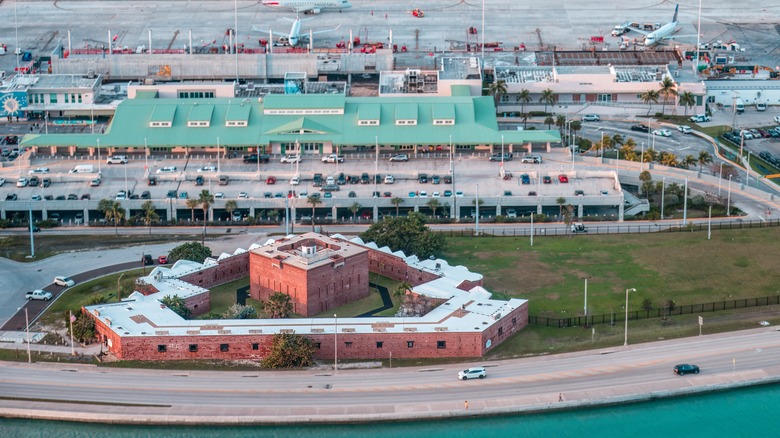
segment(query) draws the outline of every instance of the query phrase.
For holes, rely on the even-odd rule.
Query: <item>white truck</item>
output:
[[[33,290],[35,291],[30,291],[25,294],[26,299],[31,301],[32,300],[38,300],[49,301],[52,297],[52,293],[42,290]]]
[[[630,31],[631,23],[629,22],[625,22],[623,23],[615,26],[610,34],[614,37],[618,37],[623,35],[629,32]]]
[[[80,165],[74,166],[76,167],[68,172],[70,173],[95,173],[94,165],[88,164],[90,165]]]

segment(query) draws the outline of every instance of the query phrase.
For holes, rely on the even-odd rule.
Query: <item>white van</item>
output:
[[[94,166],[95,165],[78,165],[73,169],[68,172],[70,173],[95,173]]]
[[[743,101],[740,99],[736,99],[735,104],[735,109],[737,113],[743,113],[745,109]]]

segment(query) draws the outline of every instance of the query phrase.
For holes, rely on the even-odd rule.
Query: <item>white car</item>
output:
[[[599,115],[595,114],[587,114],[583,116],[582,117],[582,121],[600,121],[600,119]]]
[[[464,380],[476,378],[482,379],[486,377],[487,373],[485,367],[471,367],[458,373],[458,380]]]
[[[406,162],[410,159],[409,158],[407,154],[396,154],[389,159],[390,162]]]
[[[780,116],[774,116],[774,119],[773,119],[775,123],[780,123]]]
[[[31,200],[36,201],[41,201],[42,199],[41,195],[33,195],[31,199]]]
[[[45,167],[38,167],[40,168],[33,169],[28,172],[30,174],[46,174],[50,172],[49,168]]]
[[[459,190],[455,192],[455,197],[464,197],[464,192]]]
[[[343,156],[339,156],[335,154],[330,154],[322,157],[321,161],[323,162],[332,163],[340,163],[344,162],[344,158]]]
[[[427,198],[427,196],[428,196],[426,191],[420,191],[418,195],[419,197],[423,198]]]
[[[238,198],[241,199],[249,199],[248,193],[246,192],[241,192],[238,194]]]
[[[127,199],[126,195],[127,196],[125,191],[121,191],[117,193],[115,197],[115,200],[125,200]]]
[[[394,176],[392,175],[386,175],[384,181],[385,184],[394,184]]]
[[[177,168],[174,166],[168,166],[158,169],[157,169],[156,173],[160,174],[161,173],[173,173],[177,171]]]
[[[75,281],[69,278],[70,277],[61,276],[57,276],[56,278],[55,276],[53,283],[56,285],[66,287],[71,287],[75,285]]]
[[[707,122],[711,121],[711,117],[706,115],[694,115],[689,118],[690,121],[696,123]]]
[[[290,185],[299,185],[300,183],[300,177],[298,176],[294,176],[290,181]]]
[[[671,132],[669,130],[665,129],[657,129],[652,132],[653,134],[654,135],[666,137],[670,137],[671,136]]]
[[[308,191],[304,189],[298,193],[298,198],[307,198],[308,196]]]
[[[128,160],[129,159],[125,156],[111,156],[107,158],[106,163],[110,165],[113,164],[127,164]]]
[[[27,178],[23,177],[20,177],[17,181],[16,186],[19,187],[25,187],[27,186],[29,182]]]
[[[692,133],[692,129],[689,126],[685,125],[681,125],[677,127],[677,129],[678,131],[683,133],[686,134],[690,134]]]
[[[507,209],[506,214],[507,217],[511,218],[515,218],[517,217],[517,213],[515,209]]]
[[[222,192],[218,192],[214,194],[214,198],[217,199],[224,199],[224,193]]]
[[[232,214],[232,220],[235,221],[242,221],[243,217],[241,212],[239,211],[234,211]]]
[[[748,130],[742,130],[741,132],[741,136],[746,140],[753,139],[754,137],[752,133]]]
[[[288,154],[281,158],[280,162],[283,163],[296,163],[301,161],[301,158],[299,154]]]
[[[210,166],[205,166],[198,169],[197,172],[215,172],[217,171],[217,167],[212,165],[208,165]]]
[[[440,196],[440,192],[436,191],[435,190],[432,194],[432,197],[435,198],[439,198]]]
[[[326,185],[333,185],[335,184],[335,180],[333,176],[328,176],[326,179]]]
[[[4,185],[6,181],[5,178],[0,178],[0,186],[3,186]]]

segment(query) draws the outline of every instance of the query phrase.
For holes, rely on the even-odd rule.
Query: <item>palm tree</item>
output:
[[[555,124],[559,129],[560,136],[563,137],[563,131],[567,121],[565,116],[561,115],[557,115],[555,119]]]
[[[555,123],[555,119],[553,117],[549,116],[545,118],[544,123],[547,125],[547,129],[550,130],[550,126]]]
[[[676,86],[675,82],[667,75],[660,84],[659,94],[663,96],[662,116],[665,110],[665,105],[668,97],[671,96],[677,95]]]
[[[574,236],[571,232],[571,225],[573,221],[574,215],[574,206],[570,204],[567,204],[564,209],[563,218],[566,227],[566,231],[570,238]]]
[[[356,219],[356,216],[357,212],[363,207],[357,202],[354,202],[349,208],[353,215],[353,223]]]
[[[614,147],[618,147],[623,145],[625,141],[624,137],[620,134],[619,133],[615,133],[611,138]]]
[[[657,103],[659,96],[659,92],[656,90],[648,90],[641,94],[640,98],[644,103],[649,104],[649,108],[647,114],[648,116],[652,109],[652,103]]]
[[[679,103],[684,106],[685,110],[685,115],[687,118],[687,112],[689,107],[693,107],[696,103],[696,99],[694,94],[688,91],[684,91],[679,98]]]
[[[524,114],[525,112],[525,105],[531,102],[532,102],[532,98],[530,96],[530,91],[527,89],[521,89],[521,90],[517,95],[517,100],[521,105],[521,113]]]
[[[155,207],[151,201],[146,201],[141,206],[143,213],[143,220],[145,224],[149,227],[149,233],[151,236],[151,227],[153,223],[159,219],[159,216],[156,211]]]
[[[637,159],[637,154],[633,146],[632,146],[628,144],[624,144],[620,149],[620,151],[625,160],[629,161],[633,161]]]
[[[315,228],[314,226],[315,220],[314,221],[315,215],[315,210],[317,206],[318,205],[322,203],[322,200],[318,197],[316,197],[311,195],[307,197],[307,202],[311,205],[312,209],[312,216],[311,214],[312,222],[312,232],[314,232]]]
[[[677,158],[676,154],[665,152],[661,152],[660,163],[662,164],[670,167],[674,167],[678,165]]]
[[[225,210],[229,213],[229,217],[232,221],[233,214],[234,210],[235,212],[238,208],[237,202],[234,200],[227,200],[225,204]]]
[[[544,109],[545,115],[547,112],[547,106],[555,103],[555,96],[553,90],[552,90],[548,88],[543,91],[539,100],[540,103],[544,103],[545,107]]]
[[[191,199],[187,199],[186,204],[187,207],[191,209],[191,220],[194,224],[194,209],[198,207],[200,204],[199,200],[195,198],[189,198]]]
[[[400,216],[399,215],[399,207],[404,201],[404,199],[397,197],[391,199],[391,204],[395,206],[396,210],[396,217]]]
[[[436,217],[436,210],[441,207],[440,203],[437,199],[433,198],[434,199],[430,199],[427,203],[427,205],[432,211],[433,217]]]
[[[406,296],[406,292],[412,289],[412,285],[410,283],[406,282],[401,282],[396,288],[393,292],[393,296],[396,297],[404,297]]]
[[[703,169],[703,165],[708,164],[713,162],[713,159],[711,155],[706,151],[700,151],[698,158],[698,163],[700,167],[700,173]]]
[[[646,149],[643,154],[643,157],[642,162],[646,162],[650,163],[656,161],[658,156],[658,154],[655,150],[651,149]]]
[[[650,172],[646,170],[643,170],[639,175],[639,179],[642,183],[642,187],[644,188],[645,194],[647,196],[649,196],[649,191],[648,186],[649,188],[652,183],[652,176]]]
[[[578,120],[577,120],[570,123],[570,129],[572,133],[576,136],[577,132],[582,129],[582,122]]]
[[[498,110],[498,104],[501,96],[506,95],[507,91],[506,82],[503,80],[498,80],[492,83],[491,83],[489,87],[488,92],[494,99],[494,104],[497,112]]]
[[[113,220],[115,227],[115,233],[118,237],[118,222],[124,219],[125,211],[120,203],[116,201],[108,199],[104,199],[99,202],[98,206],[98,210],[104,213],[105,217],[107,221]]]
[[[556,199],[556,202],[559,206],[559,217],[562,216],[562,209],[566,202],[566,198],[562,197],[560,197]]]
[[[211,205],[214,201],[214,197],[208,190],[204,189],[199,195],[198,200],[200,204],[204,214],[203,223],[203,235],[202,240],[205,241],[207,223],[208,221],[208,211]]]
[[[519,116],[523,122],[524,126],[523,130],[524,129],[527,129],[527,121],[529,117],[529,114],[525,112],[521,112]]]
[[[686,169],[693,165],[697,162],[696,158],[692,155],[689,154],[683,159],[678,163],[680,167],[686,168]]]

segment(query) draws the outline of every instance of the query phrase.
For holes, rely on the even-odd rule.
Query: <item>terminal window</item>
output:
[[[378,341],[377,343],[376,341],[376,348],[380,349],[383,348],[383,343],[382,341]]]
[[[198,345],[196,344],[189,344],[189,352],[193,352],[193,353],[198,351]]]
[[[161,344],[157,346],[157,348],[158,352],[163,353],[167,351],[167,346],[162,344]]]
[[[229,344],[220,344],[220,351],[223,352],[228,352],[229,350]]]
[[[407,347],[409,348],[413,348],[414,344],[414,341],[407,341]]]
[[[437,349],[446,349],[446,341],[437,341]]]

